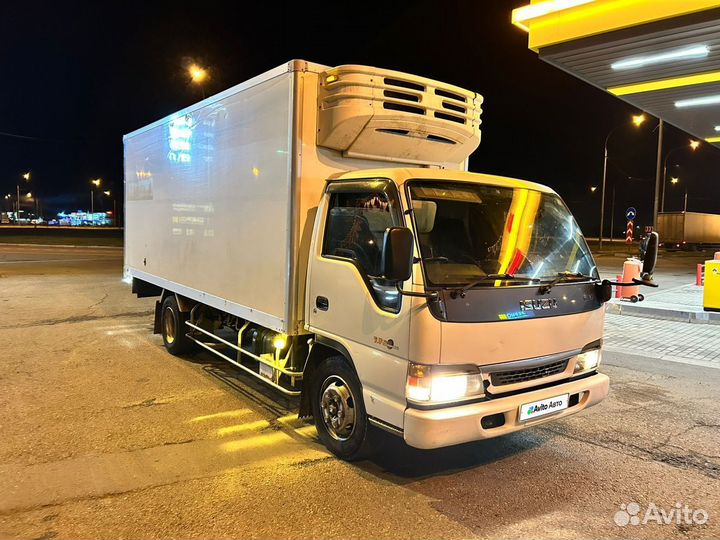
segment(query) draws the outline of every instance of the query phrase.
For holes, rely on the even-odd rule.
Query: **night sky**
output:
[[[255,5],[242,2],[147,3],[119,2],[73,3],[12,2],[0,7],[0,185],[3,194],[13,193],[21,172],[32,170],[32,192],[38,193],[44,209],[55,211],[89,207],[89,179],[102,176],[105,188],[122,193],[122,135],[201,99],[200,89],[190,84],[185,67],[193,61],[210,68],[210,79],[204,87],[208,96],[296,57],[332,66],[349,63],[373,65],[433,78],[479,92],[484,96],[481,145],[471,158],[470,170],[530,179],[554,187],[568,203],[586,234],[597,234],[600,190],[591,195],[590,187],[601,183],[603,142],[610,129],[626,122],[610,139],[609,189],[617,184],[616,224],[624,219],[624,209],[631,204],[638,208],[640,225],[650,220],[655,162],[656,120],[651,118],[638,131],[628,121],[639,110],[544,63],[527,48],[527,35],[510,24],[510,10],[526,1],[469,1],[357,3],[266,2]],[[674,152],[669,164],[689,187],[689,210],[720,212],[717,190],[720,151],[705,145],[694,155],[684,150]],[[667,129],[665,150],[687,144],[689,136],[674,128]],[[684,190],[668,187],[666,210],[681,210]]]

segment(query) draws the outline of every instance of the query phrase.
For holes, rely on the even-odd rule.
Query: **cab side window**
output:
[[[354,261],[368,283],[373,296],[380,307],[394,311],[399,309],[399,295],[396,288],[378,277],[381,273],[381,258],[385,229],[399,224],[394,222],[392,207],[385,192],[339,192],[331,194],[330,206],[327,220],[322,252],[323,256],[337,257]]]

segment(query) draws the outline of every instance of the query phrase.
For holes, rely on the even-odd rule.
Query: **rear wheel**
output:
[[[369,448],[369,428],[360,383],[354,371],[342,356],[334,356],[326,359],[317,367],[313,376],[313,397],[312,402],[314,419],[320,440],[333,453],[340,458],[351,461],[365,457]]]
[[[169,295],[163,302],[161,310],[161,332],[166,349],[173,355],[179,355],[189,351],[192,345],[192,341],[187,338],[185,321],[189,319],[188,314],[181,312],[176,299],[175,295]]]

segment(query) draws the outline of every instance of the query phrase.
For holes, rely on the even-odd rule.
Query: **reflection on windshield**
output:
[[[465,284],[489,274],[507,274],[517,277],[541,279],[552,279],[562,272],[580,273],[598,277],[597,270],[587,245],[572,215],[559,197],[554,194],[527,189],[463,183],[427,182],[413,181],[410,188],[416,228],[426,277],[430,285],[454,285]],[[500,284],[489,280],[488,285]]]

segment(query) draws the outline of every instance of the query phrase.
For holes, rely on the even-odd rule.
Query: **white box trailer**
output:
[[[469,119],[467,124],[440,119],[417,134],[410,130],[403,107],[417,107],[397,98],[419,83],[395,72],[352,66],[336,68],[331,72],[351,82],[329,92],[322,82],[330,68],[302,61],[295,60],[125,136],[125,267],[128,274],[280,332],[291,334],[303,333],[304,283],[311,218],[326,180],[334,174],[359,169],[430,163],[448,168],[465,169],[467,156],[479,143],[480,96],[445,84],[444,90],[468,100],[471,106],[465,112],[451,111],[453,118]],[[426,97],[435,98],[441,106],[442,96],[434,95],[432,83],[425,79]],[[366,101],[364,115],[357,115],[356,103]],[[430,98],[422,104],[423,111],[434,106]]]
[[[692,212],[664,212],[658,214],[658,232],[666,249],[688,249],[696,247],[720,245],[720,214],[715,214]]]
[[[610,284],[600,281],[591,253],[567,207],[552,189],[530,182],[467,172],[467,159],[480,142],[481,95],[424,77],[364,66],[326,67],[297,59],[125,136],[125,273],[138,296],[156,296],[155,329],[172,355],[200,346],[286,394],[299,396],[299,416],[314,418],[321,440],[338,456],[354,459],[371,445],[371,428],[383,428],[419,448],[433,448],[501,435],[585,409],[605,398],[609,379],[599,372],[604,303],[609,298]]]

